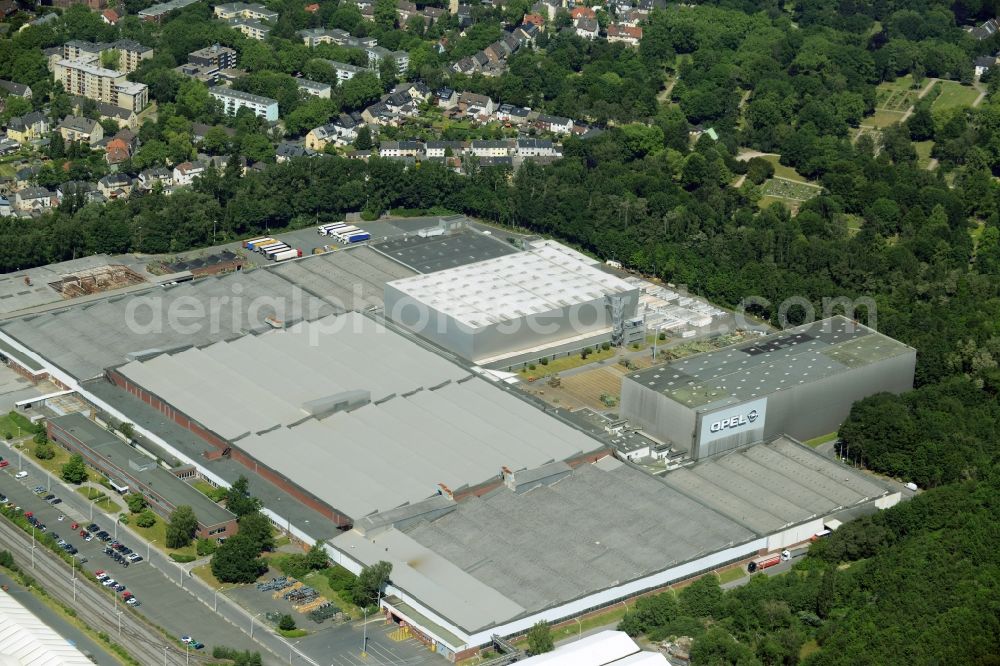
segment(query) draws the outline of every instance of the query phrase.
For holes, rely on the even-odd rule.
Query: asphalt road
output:
[[[75,626],[45,604],[26,588],[17,583],[6,575],[0,574],[0,583],[7,585],[9,594],[52,629],[86,655],[91,656],[101,666],[116,666],[118,663],[101,645],[90,638]]]
[[[51,532],[55,532],[78,548],[80,556],[88,558],[85,568],[91,572],[102,569],[121,582],[142,602],[141,612],[154,623],[174,636],[191,635],[206,645],[206,654],[217,644],[241,649],[261,651],[267,664],[288,663],[275,654],[267,655],[259,644],[249,638],[249,621],[242,630],[211,610],[213,601],[211,591],[207,596],[207,604],[180,586],[192,587],[191,581],[176,564],[146,546],[138,537],[130,536],[122,526],[118,527],[118,539],[146,558],[147,550],[159,567],[151,567],[146,560],[125,568],[103,553],[105,544],[95,539],[88,543],[70,528],[72,522],[78,522],[81,529],[90,522],[90,505],[85,498],[50,477],[23,457],[29,476],[21,480],[13,479],[18,463],[17,453],[5,455],[13,463],[0,474],[0,491],[16,504],[35,513]],[[31,490],[37,485],[51,486],[53,493],[63,499],[63,503],[54,507],[44,502]],[[92,519],[110,533],[114,533],[114,520],[95,509]],[[275,648],[284,648],[277,636],[273,636]],[[67,516],[62,522],[57,519],[60,515]]]
[[[206,645],[204,653],[209,654],[213,646],[220,645],[261,652],[265,664],[290,664],[294,666],[323,666],[355,663],[350,660],[359,655],[363,631],[351,624],[315,626],[303,617],[299,625],[315,633],[301,639],[289,641],[275,633],[262,617],[267,610],[288,611],[265,604],[258,607],[247,596],[269,601],[271,596],[251,591],[216,593],[203,581],[153,548],[126,526],[114,524],[114,517],[105,515],[79,494],[39,467],[25,453],[20,455],[5,443],[0,449],[12,465],[0,471],[0,490],[19,506],[34,512],[47,527],[77,547],[88,560],[85,566],[91,572],[102,569],[121,582],[142,602],[141,612],[153,622],[174,636],[190,635]],[[397,642],[387,636],[396,627],[369,623],[369,655],[362,662],[375,666],[423,664],[426,660],[445,663],[442,657],[429,652],[414,639]],[[96,538],[87,543],[69,527],[74,520],[80,524],[77,532],[92,521],[96,523],[146,559],[125,569],[103,553],[105,545]],[[64,502],[54,507],[49,505],[32,491],[37,484],[48,487]],[[16,481],[13,477],[22,464],[29,473],[27,478]],[[228,597],[229,593],[240,599],[240,604]]]

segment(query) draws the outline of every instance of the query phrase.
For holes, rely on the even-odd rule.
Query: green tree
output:
[[[200,556],[206,556],[214,554],[218,548],[217,542],[215,540],[208,538],[199,538],[196,543],[196,553]]]
[[[49,460],[55,457],[55,452],[53,446],[46,441],[35,444],[34,453],[35,457],[41,460]]]
[[[238,517],[251,513],[259,511],[261,507],[261,503],[259,499],[251,495],[249,491],[249,482],[245,475],[240,475],[238,478],[227,491],[226,496],[226,505],[229,510]]]
[[[87,480],[88,476],[84,460],[80,454],[73,454],[65,464],[61,467],[61,478],[67,482],[79,485]]]
[[[354,147],[358,150],[371,150],[374,145],[370,128],[366,125],[364,125],[357,131],[357,135],[354,142]]]
[[[306,554],[306,565],[312,570],[318,570],[326,568],[329,564],[329,560],[322,541],[317,541]]]
[[[257,545],[258,552],[272,550],[275,544],[272,525],[269,519],[263,514],[257,511],[245,514],[239,518],[239,533],[244,535]]]
[[[836,592],[835,585],[836,569],[832,566],[823,571],[819,588],[817,593],[816,608],[816,614],[822,619],[829,617],[830,612],[834,606]]]
[[[367,607],[374,605],[389,583],[393,564],[385,561],[380,561],[372,565],[364,566],[356,581],[352,593],[352,600],[358,605]]]
[[[278,624],[278,628],[283,631],[293,631],[296,627],[296,623],[293,617],[289,614],[283,614],[280,618]]]
[[[149,509],[143,509],[136,519],[136,525],[143,528],[148,528],[152,527],[156,524],[157,518],[155,514]]]
[[[166,546],[173,549],[185,547],[190,544],[198,528],[198,522],[192,507],[185,505],[179,505],[171,514],[166,527]]]
[[[129,441],[133,440],[135,436],[135,429],[133,424],[129,422],[123,422],[117,428],[120,433]]]
[[[723,593],[720,587],[718,578],[713,575],[705,575],[682,589],[678,596],[682,612],[686,615],[701,618],[712,618],[718,615],[723,599]]]
[[[374,8],[374,18],[376,25],[386,32],[395,29],[397,7],[395,0],[376,0]]]
[[[533,626],[527,633],[527,643],[530,654],[536,655],[548,652],[554,650],[554,642],[548,622],[544,621],[540,621]]]
[[[121,58],[120,53],[117,49],[111,49],[101,53],[100,57],[101,67],[118,71],[121,69],[120,62]]]
[[[251,583],[268,568],[265,561],[258,557],[260,552],[253,540],[242,533],[238,533],[228,538],[221,544],[212,557],[211,564],[212,573],[219,581],[233,583]]]
[[[126,503],[131,513],[139,513],[145,509],[148,505],[148,504],[144,496],[140,493],[133,492],[126,495]]]

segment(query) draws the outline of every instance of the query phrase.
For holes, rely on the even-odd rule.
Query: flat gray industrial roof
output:
[[[50,283],[56,282],[69,274],[122,263],[107,255],[96,255],[5,274],[0,277],[0,314],[15,312],[27,308],[65,300],[62,294],[51,287]],[[30,278],[31,284],[26,284],[25,277]]]
[[[326,253],[303,260],[298,260],[277,265],[271,271],[297,285],[308,292],[325,300],[340,312],[357,309],[362,310],[373,306],[382,308],[385,282],[414,275],[413,271],[397,263],[366,246],[358,246],[349,249]]]
[[[577,467],[573,472],[521,493],[504,487],[482,496],[464,499],[442,515],[441,507],[430,507],[425,518],[407,517],[399,526],[370,531],[352,530],[333,539],[334,546],[367,564],[385,558],[393,563],[393,583],[470,633],[644,577],[841,509],[883,496],[889,492],[859,472],[836,463],[793,441],[782,439],[668,473],[662,480],[610,458]]]
[[[531,467],[601,449],[602,444],[399,334],[384,328],[360,313],[352,312],[265,333],[128,363],[117,371],[335,508],[355,518],[431,497],[444,485],[454,491],[495,479],[504,465],[512,469]],[[341,412],[313,408],[343,402],[353,403]],[[359,391],[369,396],[370,402],[356,402]]]
[[[366,247],[360,246],[263,268],[198,279],[167,287],[153,287],[137,293],[120,294],[78,303],[67,301],[65,308],[29,315],[0,324],[1,330],[79,380],[99,376],[105,368],[126,363],[134,356],[156,351],[172,351],[238,337],[246,333],[273,330],[265,319],[272,316],[286,323],[318,318],[349,309],[364,309],[371,306],[382,307],[385,282],[414,275],[412,271]],[[50,269],[92,268],[92,261],[54,265],[39,275],[62,276]],[[154,311],[161,315],[161,326],[149,326]],[[199,318],[187,314],[201,305],[205,314]],[[169,325],[171,312],[178,312],[177,325]],[[128,324],[130,311],[138,326]],[[16,282],[8,280],[8,289],[16,289]],[[26,299],[19,308],[36,304]],[[56,294],[47,284],[43,290]],[[108,263],[105,257],[97,265]],[[195,330],[187,329],[194,322]]]
[[[217,449],[195,434],[177,424],[133,395],[100,377],[83,383],[85,390],[106,403],[112,405],[137,426],[156,433],[172,446],[230,484],[234,483],[241,475],[247,477],[251,493],[262,500],[263,504],[285,518],[315,539],[330,539],[341,531],[324,515],[314,510],[238,461],[228,457],[220,457],[209,460],[203,456],[208,452],[217,452]]]
[[[661,393],[686,406],[699,411],[707,411],[821,379],[899,355],[916,352],[911,347],[841,316],[836,316],[715,351],[699,354],[627,375],[627,379]]]
[[[51,418],[52,423],[73,436],[111,463],[115,467],[137,478],[175,506],[186,505],[191,506],[202,525],[218,525],[234,519],[234,515],[182,480],[157,465],[155,461],[139,453],[97,424],[79,413],[72,413],[67,415]],[[153,466],[140,472],[133,464]]]
[[[377,245],[378,250],[420,273],[429,273],[516,253],[518,249],[492,236],[476,231],[463,230],[456,233],[431,237],[409,236],[390,240]]]
[[[295,424],[312,415],[309,402],[358,390],[369,391],[371,401],[380,401],[395,395],[468,377],[469,372],[354,311],[259,334],[128,363],[116,370],[231,442],[248,435]]]

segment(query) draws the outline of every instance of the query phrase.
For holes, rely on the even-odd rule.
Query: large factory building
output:
[[[478,364],[498,367],[540,358],[556,351],[577,350],[603,341],[624,342],[625,323],[635,318],[639,294],[638,288],[600,268],[596,261],[554,241],[537,241],[526,251],[389,282],[385,290],[385,311],[387,316],[441,347]]]
[[[622,416],[641,429],[698,459],[785,434],[804,440],[834,432],[846,418],[854,402],[872,394],[885,391],[899,393],[912,388],[916,350],[842,316],[838,316],[758,339],[627,375],[622,384]]]

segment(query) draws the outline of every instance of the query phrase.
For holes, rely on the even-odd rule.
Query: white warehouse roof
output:
[[[625,633],[620,631],[606,630],[561,646],[554,651],[529,658],[518,663],[524,666],[649,666],[669,664],[662,654],[650,652],[642,652],[636,642]]]
[[[595,261],[555,241],[538,241],[526,251],[440,271],[401,279],[388,283],[396,290],[425,305],[444,314],[473,329],[595,301],[607,295],[635,291],[634,287],[623,280],[598,268]]]
[[[87,658],[65,638],[61,636],[32,613],[7,592],[0,591],[0,664],[14,664],[22,666],[92,666],[92,662]]]

